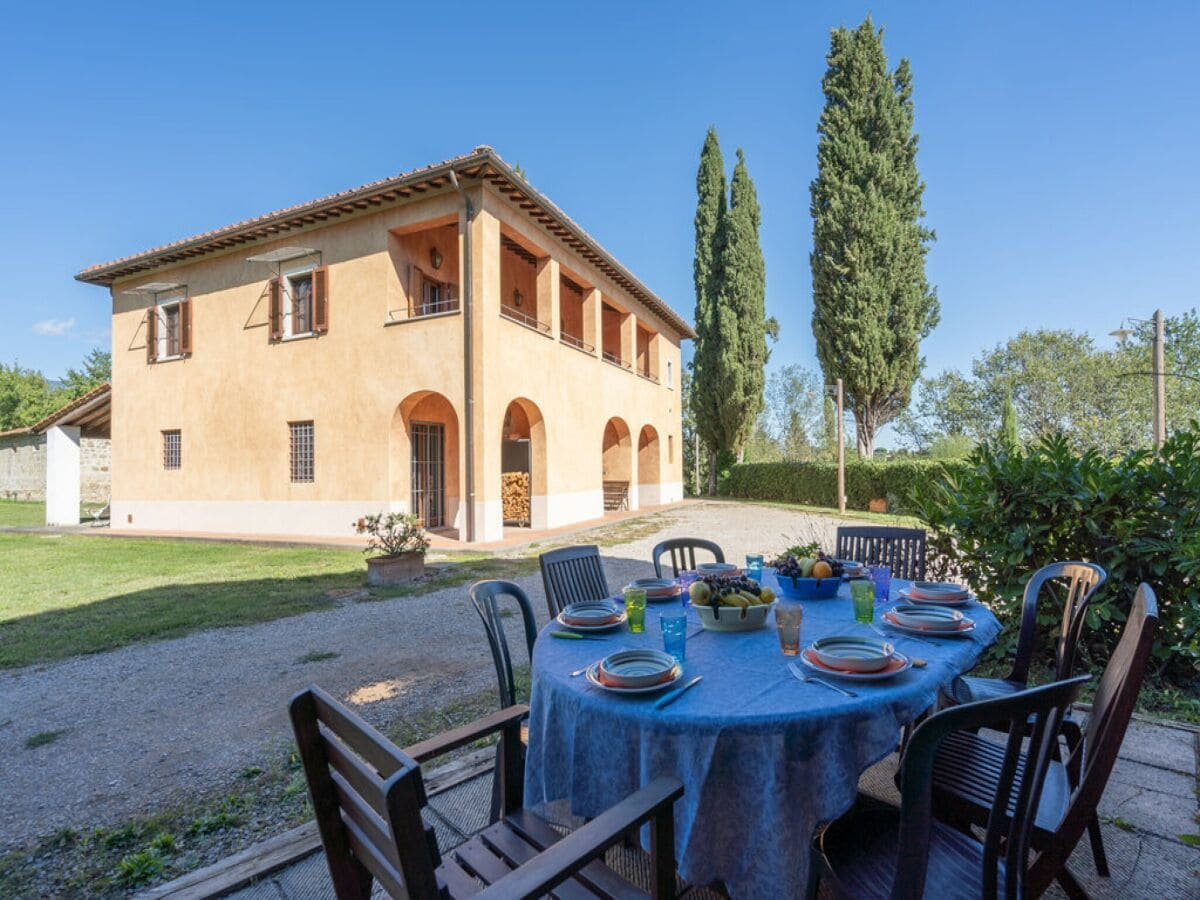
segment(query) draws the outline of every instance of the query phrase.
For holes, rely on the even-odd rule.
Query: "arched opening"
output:
[[[605,511],[612,511],[630,508],[630,483],[632,479],[632,450],[631,433],[627,424],[618,417],[612,417],[606,424],[603,435],[602,448],[602,479]]]
[[[639,506],[657,505],[661,502],[659,494],[661,449],[657,431],[648,424],[640,430],[638,442],[638,482]]]
[[[442,394],[432,391],[419,391],[411,394],[398,405],[393,415],[390,438],[391,507],[416,513],[425,527],[430,529],[457,527],[460,508],[460,466],[458,417],[450,401]]]
[[[501,463],[501,496],[504,525],[540,528],[546,527],[547,467],[545,424],[541,411],[536,404],[525,398],[515,398],[506,409],[502,431]]]

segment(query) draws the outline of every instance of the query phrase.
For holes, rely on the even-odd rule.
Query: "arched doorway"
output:
[[[502,431],[501,462],[501,496],[504,525],[540,528],[547,527],[546,515],[547,479],[545,422],[538,405],[525,398],[515,398],[506,409]]]
[[[608,419],[604,430],[602,445],[602,480],[605,512],[631,508],[630,495],[630,483],[632,479],[632,446],[630,428],[619,416]]]
[[[640,430],[638,442],[638,506],[657,505],[661,502],[660,493],[660,466],[661,454],[660,443],[657,431],[651,425],[646,425]]]
[[[417,514],[426,528],[458,527],[460,502],[458,417],[450,401],[442,394],[432,391],[419,391],[411,394],[398,405],[393,415],[390,437],[391,504],[394,509],[403,509]]]

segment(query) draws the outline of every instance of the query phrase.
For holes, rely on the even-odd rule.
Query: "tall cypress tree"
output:
[[[869,16],[856,30],[834,29],[823,84],[826,101],[819,123],[818,174],[810,187],[814,248],[811,256],[814,296],[813,328],[819,358],[828,383],[841,376],[855,421],[859,454],[872,457],[877,430],[900,414],[909,403],[914,383],[923,366],[918,344],[938,323],[939,303],[924,274],[925,255],[935,233],[923,226],[922,183],[916,166],[917,136],[913,130],[912,76],[908,61],[903,59],[893,73],[888,67],[881,36]]]
[[[694,352],[690,399],[696,429],[709,456],[708,492],[712,495],[716,491],[717,456],[723,445],[721,388],[722,378],[722,322],[718,307],[723,253],[724,225],[727,203],[723,159],[715,127],[709,128],[702,148],[697,176],[697,205],[695,219],[694,283],[696,296]]]
[[[731,183],[730,201],[725,220],[718,308],[721,316],[736,324],[723,332],[722,424],[726,442],[722,448],[739,454],[752,434],[763,404],[765,381],[764,369],[768,356],[765,308],[765,265],[759,239],[761,216],[755,187],[747,168],[743,152],[739,147]]]
[[[1000,446],[1010,453],[1019,449],[1021,445],[1020,440],[1017,413],[1013,402],[1011,389],[1005,396],[1005,401],[1002,409],[1001,424],[999,438]]]

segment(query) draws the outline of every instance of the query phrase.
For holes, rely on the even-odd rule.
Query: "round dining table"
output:
[[[675,806],[676,859],[680,875],[694,885],[721,881],[731,897],[802,897],[807,883],[811,842],[818,826],[837,818],[852,806],[861,773],[895,751],[902,727],[936,704],[939,690],[974,665],[981,652],[996,639],[1001,626],[987,607],[972,600],[962,611],[976,623],[972,632],[950,637],[911,637],[887,626],[878,614],[894,604],[905,582],[893,578],[890,599],[876,604],[875,624],[902,654],[925,661],[884,681],[861,682],[820,675],[856,694],[852,697],[795,677],[787,663],[806,669],[799,657],[782,654],[771,614],[763,628],[748,632],[702,631],[697,612],[687,606],[688,633],[681,685],[699,674],[703,680],[661,709],[654,705],[661,694],[617,695],[571,673],[619,649],[663,647],[659,618],[665,612],[679,613],[680,599],[647,604],[644,633],[632,634],[625,625],[589,640],[556,639],[548,634],[563,627],[552,621],[541,633],[534,647],[524,804],[568,825],[599,814],[659,776],[672,775],[683,781],[684,797]],[[802,646],[829,635],[879,636],[854,620],[848,584],[843,584],[835,598],[803,601]]]

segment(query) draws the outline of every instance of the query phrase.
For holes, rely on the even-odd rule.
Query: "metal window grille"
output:
[[[163,468],[169,470],[176,470],[181,468],[181,432],[177,430],[166,430],[162,432],[163,444]]]
[[[314,425],[312,421],[289,423],[290,433],[290,474],[292,483],[310,483],[314,481]]]
[[[414,422],[411,427],[412,464],[411,479],[411,507],[426,528],[442,527],[445,523],[445,427],[442,423]]]

